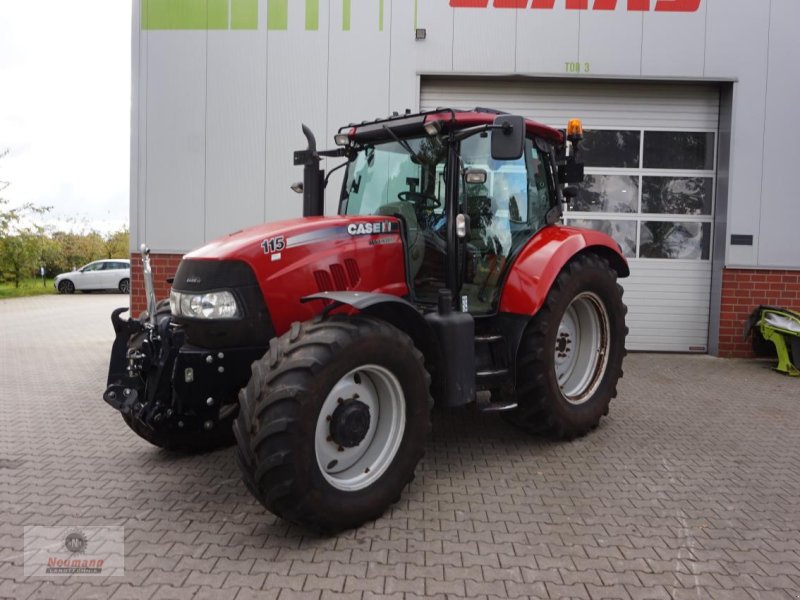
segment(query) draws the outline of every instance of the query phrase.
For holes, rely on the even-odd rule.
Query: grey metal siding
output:
[[[719,87],[711,85],[544,81],[527,79],[422,77],[420,108],[429,109],[444,105],[465,108],[484,106],[524,115],[558,128],[564,128],[569,118],[581,117],[586,128],[620,128],[712,131],[717,134],[719,119]],[[630,331],[627,341],[628,348],[634,350],[679,351],[707,351],[708,342],[712,262],[708,260],[655,259],[630,258],[631,276],[621,282],[625,290],[625,301],[629,308],[628,321]],[[713,216],[703,218],[687,217],[683,219],[710,222]],[[610,215],[622,219],[635,219],[637,215]],[[594,218],[591,213],[582,213],[576,218]]]

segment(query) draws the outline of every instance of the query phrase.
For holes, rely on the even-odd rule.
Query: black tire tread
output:
[[[430,389],[430,376],[424,368],[424,359],[409,337],[398,329],[380,320],[362,316],[341,317],[334,316],[327,319],[293,324],[287,333],[271,340],[269,349],[262,358],[253,363],[251,380],[239,393],[240,411],[233,428],[237,442],[237,460],[245,485],[267,509],[286,520],[317,532],[327,534],[353,527],[379,517],[385,510],[385,506],[375,507],[374,511],[360,516],[359,521],[337,522],[315,510],[304,495],[297,493],[295,482],[296,473],[292,466],[295,459],[291,441],[298,423],[300,406],[316,375],[340,355],[350,343],[367,333],[376,333],[393,338],[394,343],[405,346],[413,352],[426,376],[426,390]],[[424,444],[413,448],[415,465],[424,455]],[[426,435],[432,429],[428,414]],[[433,402],[428,391],[427,406]],[[413,473],[403,487],[413,478]]]
[[[623,335],[623,347],[617,361],[610,357],[605,376],[610,385],[604,397],[599,399],[600,409],[595,418],[589,423],[568,422],[553,410],[552,391],[548,383],[548,372],[549,368],[547,336],[553,327],[558,328],[561,316],[558,308],[562,302],[562,291],[571,279],[585,275],[587,271],[593,273],[603,272],[613,281],[616,294],[608,311],[622,316],[622,330],[626,336],[629,329],[623,324],[627,308],[622,301],[622,287],[616,282],[617,274],[603,257],[590,253],[583,253],[573,258],[558,275],[543,305],[530,322],[523,336],[518,354],[517,383],[516,395],[518,408],[509,415],[513,422],[531,433],[557,440],[569,440],[583,436],[598,426],[601,417],[608,414],[610,401],[617,396],[617,381],[623,376],[622,359],[626,354]]]

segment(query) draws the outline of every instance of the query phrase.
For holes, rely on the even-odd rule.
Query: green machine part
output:
[[[767,307],[760,307],[760,316],[758,323],[759,329],[764,339],[773,343],[776,349],[779,364],[774,369],[779,372],[794,377],[800,377],[800,331],[800,313],[792,310]],[[795,362],[791,362],[793,357]]]

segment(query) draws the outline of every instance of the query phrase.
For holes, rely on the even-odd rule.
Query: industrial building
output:
[[[145,241],[151,248],[161,297],[182,254],[217,237],[253,224],[300,216],[302,201],[289,187],[303,175],[292,163],[293,151],[305,147],[301,122],[316,132],[320,146],[330,147],[340,126],[410,109],[493,107],[564,129],[569,118],[580,117],[587,131],[587,179],[564,217],[567,223],[604,230],[617,240],[631,263],[631,277],[623,281],[630,331],[626,345],[632,350],[695,352],[744,357],[750,350],[741,333],[746,316],[759,304],[800,307],[800,204],[788,185],[789,175],[798,162],[800,79],[795,75],[800,54],[800,2],[790,0],[135,0],[133,10],[131,188],[132,250]],[[341,185],[334,178],[328,189],[327,210],[335,213]],[[132,301],[136,308],[144,306],[139,271],[135,274]]]

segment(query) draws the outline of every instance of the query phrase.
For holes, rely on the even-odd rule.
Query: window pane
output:
[[[715,133],[696,132],[646,131],[644,139],[644,168],[666,169],[713,170],[714,147]]]
[[[604,232],[611,237],[621,246],[623,253],[626,257],[633,258],[636,256],[636,221],[606,220],[570,219],[568,224],[571,226],[600,231]]]
[[[579,185],[579,195],[571,201],[569,209],[573,211],[598,212],[633,213],[637,212],[638,200],[639,180],[638,176],[592,175],[586,175],[584,182]]]
[[[531,186],[527,170],[533,152],[531,140],[526,140],[526,153],[517,160],[498,161],[491,157],[490,137],[476,134],[461,141],[460,154],[465,168],[478,168],[486,171],[487,178],[485,184],[468,184],[460,177],[459,201],[463,204],[470,219],[469,237],[467,237],[464,279],[460,295],[468,298],[469,311],[473,313],[484,313],[493,310],[499,298],[502,279],[515,240],[523,242],[534,234],[528,220],[534,212],[530,210],[529,193]]]
[[[691,178],[643,177],[642,213],[698,215],[712,215],[713,178]]]
[[[710,256],[710,241],[711,223],[663,222],[650,221],[641,223],[640,252],[640,258],[695,259],[707,260]]]
[[[414,160],[402,145],[395,142],[389,142],[366,147],[359,151],[355,160],[349,164],[344,195],[347,200],[346,214],[357,215],[391,214],[382,210],[389,210],[399,202],[405,202],[419,211],[431,209],[437,204],[442,207],[445,199],[437,195],[440,190],[437,167],[446,161],[446,149],[439,139],[426,137],[406,140],[421,161]]]
[[[530,140],[526,140],[526,149],[525,153],[527,170],[528,202],[527,217],[523,219],[521,214],[521,220],[527,220],[534,229],[538,229],[545,224],[545,215],[555,203],[551,193],[550,177],[547,165],[547,158],[542,156],[539,150]]]
[[[580,146],[582,152],[579,156],[584,162],[587,167],[639,168],[640,140],[640,131],[612,130],[587,130]]]

